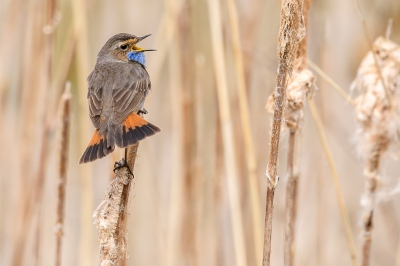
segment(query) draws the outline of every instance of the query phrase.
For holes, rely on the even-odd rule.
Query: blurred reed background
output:
[[[274,91],[277,65],[276,53],[280,5],[279,1],[223,1],[169,0],[165,1],[45,0],[2,0],[0,4],[0,146],[0,265],[53,265],[56,259],[57,151],[58,104],[67,81],[71,81],[72,113],[62,258],[62,265],[97,265],[99,260],[97,238],[92,218],[93,211],[100,202],[111,179],[114,162],[122,157],[122,151],[90,164],[78,166],[78,159],[89,141],[93,130],[86,102],[86,78],[94,66],[98,51],[113,34],[124,32],[137,35],[154,34],[141,45],[158,51],[146,54],[153,89],[146,101],[147,119],[163,129],[162,133],[140,143],[128,221],[129,265],[260,265],[266,184],[265,173],[268,151],[270,117],[265,108],[268,96]],[[305,123],[298,137],[297,158],[300,173],[295,248],[295,265],[351,265],[350,257],[329,168],[310,112],[306,108]],[[309,13],[308,56],[348,93],[361,60],[370,48],[354,1],[314,0]],[[317,74],[316,102],[338,172],[359,257],[361,248],[361,214],[360,199],[364,189],[363,162],[356,148],[356,126],[353,107]],[[374,213],[371,265],[400,265],[400,196],[388,188]],[[384,35],[389,18],[394,18],[391,40],[400,44],[400,2],[396,0],[359,0],[371,39]],[[286,161],[288,134],[283,132],[279,169],[280,181],[276,190],[273,224],[271,265],[283,265]],[[399,153],[392,149],[382,157],[381,173],[384,187],[393,189],[399,186]],[[237,47],[234,43],[236,31],[232,18],[236,7],[243,68],[238,70]],[[243,74],[248,103],[248,121],[241,114],[240,78]],[[250,124],[250,131],[242,129]]]

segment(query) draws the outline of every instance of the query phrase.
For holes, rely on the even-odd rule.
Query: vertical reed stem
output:
[[[288,82],[293,69],[292,68],[299,40],[299,32],[301,24],[302,8],[302,0],[285,0],[281,2],[281,17],[279,34],[278,39],[278,55],[279,63],[278,67],[277,84],[275,93],[274,112],[270,138],[270,149],[266,175],[268,184],[267,188],[266,209],[265,220],[264,241],[263,266],[270,266],[271,246],[272,224],[273,201],[274,194],[278,181],[277,169],[278,165],[278,159],[280,135],[280,131],[285,100],[285,95]]]
[[[242,128],[245,147],[245,155],[248,175],[248,179],[250,190],[252,216],[252,224],[254,237],[255,255],[256,262],[261,258],[262,244],[261,206],[258,180],[257,179],[257,168],[254,148],[251,130],[250,118],[248,100],[246,88],[244,64],[243,60],[241,42],[240,38],[238,18],[236,5],[234,0],[228,0],[229,17],[231,29],[232,41],[235,62],[236,78],[239,100],[239,104]]]
[[[295,168],[294,164],[295,148],[296,133],[299,129],[300,119],[295,116],[292,118],[287,118],[288,120],[287,125],[290,130],[289,143],[287,167],[288,174],[288,178],[286,186],[286,198],[285,233],[284,256],[284,266],[292,266],[294,262],[294,246],[295,234],[296,212],[297,177],[295,177],[294,168]],[[299,72],[307,69],[307,57],[308,13],[312,0],[305,0],[303,9],[304,29],[306,30],[306,34],[299,44],[296,55],[295,67],[294,71]],[[292,126],[288,125],[290,121],[294,124]]]
[[[133,176],[132,175],[132,179],[127,179],[129,180],[127,184],[123,186],[122,197],[121,195],[120,215],[117,226],[117,240],[121,242],[121,241],[125,241],[127,251],[127,218],[129,198]],[[131,146],[126,147],[126,161],[129,168],[133,173],[138,150],[139,143]],[[127,265],[127,257],[125,253],[123,257],[122,255],[120,261],[120,266],[124,266]],[[122,245],[120,243],[116,245]]]
[[[263,266],[270,266],[271,248],[272,224],[273,204],[273,203],[275,188],[268,185],[267,189],[266,206],[265,224],[264,239],[264,243],[263,262]]]
[[[342,192],[340,187],[340,183],[338,175],[328,143],[326,137],[323,127],[321,119],[317,111],[314,101],[311,98],[308,102],[312,115],[317,127],[319,136],[332,174],[337,200],[343,223],[346,234],[346,238],[350,255],[350,257],[353,266],[357,265],[355,246],[352,232],[348,215]]]
[[[241,207],[241,203],[238,178],[236,166],[236,158],[233,131],[233,125],[229,102],[228,87],[226,76],[226,69],[223,45],[220,5],[218,1],[212,0],[208,0],[208,4],[211,32],[211,38],[215,71],[217,86],[217,91],[219,107],[219,113],[222,133],[225,174],[227,179],[227,185],[229,204],[232,220],[232,225],[233,237],[236,261],[236,265],[247,265],[246,248],[243,225],[243,219]]]
[[[40,207],[42,200],[43,188],[45,184],[45,170],[46,164],[48,157],[48,150],[47,152],[48,143],[47,139],[50,133],[50,128],[47,121],[51,112],[48,112],[48,110],[43,110],[43,114],[42,118],[45,126],[42,135],[42,143],[41,158],[39,166],[39,172],[38,183],[40,194],[37,198],[37,220],[35,242],[35,260],[34,265],[40,265],[41,232],[41,227],[42,223],[41,220],[42,212]],[[48,92],[52,89],[51,85],[53,77],[53,39],[54,23],[57,0],[49,0],[44,7],[47,13],[46,26],[50,27],[51,31],[45,37],[45,49],[44,53],[45,59],[44,68],[46,79],[44,89],[41,89],[42,94],[44,97],[43,101],[49,105],[49,94]]]
[[[59,117],[60,121],[59,130],[58,149],[58,183],[57,190],[58,198],[57,205],[55,230],[56,238],[56,257],[55,266],[60,266],[61,264],[62,239],[63,235],[63,228],[65,208],[65,191],[67,178],[67,174],[69,151],[68,153],[69,145],[70,119],[71,119],[71,100],[70,85],[71,84],[67,83],[65,91],[62,96],[60,102],[60,113]]]
[[[87,137],[92,134],[90,127],[91,127],[90,122],[86,119],[89,115],[88,113],[86,91],[85,89],[87,85],[86,78],[89,73],[88,64],[88,59],[89,51],[88,47],[87,14],[87,5],[86,1],[74,0],[72,2],[74,36],[76,36],[76,52],[75,56],[76,60],[77,84],[77,99],[79,116],[77,116],[78,130],[78,142],[80,147],[86,147],[87,143]],[[79,266],[85,266],[91,264],[91,257],[93,253],[93,229],[92,220],[89,214],[92,212],[93,208],[92,166],[89,164],[84,164],[79,167],[80,175],[81,190],[80,233],[79,245],[76,246],[79,251]]]
[[[400,237],[399,235],[397,242],[398,240],[397,244],[396,257],[396,264],[394,265],[399,266],[400,266]]]
[[[287,164],[288,178],[286,188],[286,198],[285,233],[284,259],[284,266],[289,266],[293,265],[294,261],[294,245],[295,231],[296,213],[297,177],[294,176],[294,164],[295,142],[296,134],[297,130],[291,130],[290,133],[289,139],[288,160]]]
[[[375,197],[377,186],[380,160],[381,154],[380,145],[379,143],[375,145],[374,150],[371,155],[364,170],[365,180],[365,188],[368,199],[367,200],[371,201],[371,205],[367,208],[366,212],[363,217],[363,230],[362,259],[362,266],[370,266],[371,237],[373,226],[373,215],[374,211]]]
[[[168,59],[168,63],[170,88],[171,88],[169,98],[171,101],[172,113],[176,114],[172,118],[172,126],[171,141],[174,143],[179,143],[178,148],[172,153],[176,159],[171,168],[171,194],[168,225],[167,244],[165,250],[165,256],[164,260],[166,266],[173,266],[177,264],[177,259],[180,252],[181,244],[181,237],[182,219],[184,204],[183,186],[184,180],[183,170],[180,163],[183,161],[183,149],[182,145],[184,120],[182,109],[182,105],[178,104],[183,102],[183,95],[181,71],[176,71],[176,69],[181,69],[181,60],[176,60],[181,57],[179,49],[171,49]],[[178,11],[177,3],[171,0],[170,1],[168,6],[171,12],[176,9]],[[176,14],[167,21],[171,28],[174,21],[179,19],[174,16],[179,16]],[[174,29],[173,34],[174,34],[173,39],[178,37],[177,33]]]
[[[102,201],[93,214],[94,223],[98,231],[98,235],[100,246],[100,265],[102,266],[121,265],[119,266],[127,265],[126,258],[128,248],[127,243],[127,214],[131,184],[133,179],[132,171],[134,170],[135,160],[136,160],[139,143],[126,148],[126,163],[129,168],[123,167],[117,170],[115,179],[110,183],[103,201]]]

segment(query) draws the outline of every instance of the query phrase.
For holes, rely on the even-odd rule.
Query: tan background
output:
[[[129,265],[235,265],[231,221],[224,164],[211,43],[208,6],[206,1],[171,1],[94,0],[56,1],[56,23],[53,46],[47,45],[43,30],[51,1],[19,0],[5,0],[0,2],[0,217],[0,265],[12,265],[16,258],[22,258],[22,265],[53,265],[55,258],[56,161],[56,107],[66,80],[70,80],[74,103],[71,132],[69,173],[67,184],[63,265],[97,265],[99,252],[95,228],[92,222],[92,213],[101,200],[112,175],[113,162],[123,156],[121,151],[88,165],[78,166],[78,159],[90,139],[93,129],[88,116],[85,99],[87,91],[85,80],[94,66],[97,53],[105,42],[115,33],[126,32],[140,36],[153,33],[141,46],[158,50],[147,54],[147,64],[153,87],[144,107],[150,112],[145,118],[164,129],[162,133],[141,142],[135,172],[134,191],[131,195],[129,222]],[[303,130],[298,139],[298,169],[301,175],[298,198],[298,219],[296,241],[296,265],[350,265],[350,258],[333,186],[331,174],[318,137],[314,122],[307,108]],[[264,206],[270,118],[264,107],[268,97],[274,88],[277,65],[276,49],[279,24],[279,1],[236,1],[239,13],[240,31],[245,62],[253,140],[256,154],[261,206]],[[369,48],[355,2],[346,0],[315,0],[310,9],[308,44],[309,58],[317,64],[348,93],[358,66]],[[363,189],[363,162],[357,151],[356,124],[352,107],[318,75],[318,88],[315,97],[337,168],[359,255],[360,251],[360,199]],[[400,195],[390,193],[399,183],[398,151],[393,147],[382,160],[382,200],[376,210],[371,265],[400,265]],[[221,0],[223,35],[231,109],[233,114],[236,162],[229,167],[236,167],[241,181],[239,198],[243,217],[248,265],[261,265],[261,258],[255,258],[249,192],[239,111],[227,3]],[[359,0],[372,39],[385,34],[388,18],[394,18],[392,40],[400,44],[400,0]],[[281,140],[280,181],[276,190],[273,228],[272,265],[283,265],[285,171],[286,167],[287,137],[286,133]],[[42,199],[23,235],[23,246],[16,244],[17,235],[22,232],[22,219],[29,193],[38,189],[37,179],[44,176]],[[54,57],[46,58],[47,47],[53,47]]]

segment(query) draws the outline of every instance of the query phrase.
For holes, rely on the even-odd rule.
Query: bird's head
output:
[[[145,57],[144,52],[149,51],[156,51],[152,49],[145,49],[137,46],[138,43],[144,39],[150,36],[151,34],[140,37],[133,35],[124,33],[120,33],[110,38],[102,48],[98,55],[98,60],[102,61],[105,60],[120,60],[129,62],[130,61],[138,62],[144,66],[145,64]]]

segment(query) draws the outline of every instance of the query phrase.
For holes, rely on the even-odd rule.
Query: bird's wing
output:
[[[124,63],[119,69],[118,73],[116,73],[112,91],[114,115],[114,124],[120,124],[133,112],[139,111],[151,87],[150,77],[144,67],[137,63]]]
[[[89,105],[89,109],[90,117],[95,128],[100,129],[100,115],[103,108],[103,96],[104,96],[103,92],[105,85],[106,80],[105,73],[98,68],[95,68],[88,78],[88,94],[87,96]]]
[[[100,118],[105,102],[111,100],[107,97],[112,97],[112,102],[114,115],[114,124],[120,124],[134,111],[138,112],[151,87],[150,79],[147,72],[144,67],[137,63],[115,62],[106,62],[98,65],[95,68],[88,78],[89,87],[87,96],[89,104],[90,117],[95,128],[100,129]],[[112,95],[108,96],[110,92],[110,90]]]

